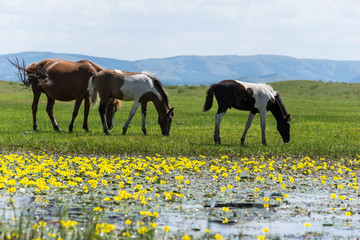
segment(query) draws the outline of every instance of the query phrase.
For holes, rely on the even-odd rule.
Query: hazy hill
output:
[[[137,71],[147,71],[155,73],[162,81],[165,85],[196,85],[203,84],[207,85],[225,79],[235,79],[252,82],[269,82],[289,80],[315,80],[353,83],[360,82],[360,61],[336,61],[330,60],[298,59],[286,56],[268,55],[240,56],[231,55],[223,56],[179,56],[168,58],[130,61],[73,54],[68,54],[45,52],[24,52],[16,54],[20,58],[24,58],[27,64],[40,61],[47,58],[55,58],[73,61],[84,59],[88,59],[105,68],[114,68],[122,70]],[[12,81],[17,81],[14,67],[7,61],[6,57],[13,59],[15,54],[10,54],[6,55],[0,55],[0,79]]]

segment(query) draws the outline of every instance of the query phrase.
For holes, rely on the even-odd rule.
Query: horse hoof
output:
[[[245,140],[246,139],[241,139],[241,145],[244,146]]]

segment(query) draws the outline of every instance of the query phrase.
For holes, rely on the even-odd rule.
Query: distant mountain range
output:
[[[72,61],[77,61],[83,59],[88,59],[105,68],[110,69],[117,69],[131,71],[148,71],[156,74],[165,85],[198,85],[202,84],[207,85],[225,79],[234,79],[251,82],[262,82],[266,83],[271,82],[289,80],[320,80],[326,82],[330,81],[337,82],[360,83],[360,61],[339,61],[331,60],[299,59],[291,57],[274,55],[264,55],[242,56],[231,55],[221,56],[198,56],[194,55],[186,56],[179,56],[167,58],[159,58],[131,61],[88,56],[84,55],[43,52],[22,52],[14,54],[0,55],[0,79],[10,81],[18,81],[15,71],[16,69],[8,62],[6,58],[14,59],[15,55],[20,58],[24,58],[27,64],[40,61],[49,58],[62,59]]]

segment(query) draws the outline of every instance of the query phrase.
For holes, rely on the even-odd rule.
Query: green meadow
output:
[[[213,108],[207,113],[202,112],[207,86],[165,86],[170,100],[170,106],[175,107],[175,115],[169,137],[162,136],[157,120],[157,113],[153,105],[149,102],[147,121],[148,136],[143,136],[141,129],[141,117],[140,108],[132,121],[126,135],[122,135],[122,129],[133,102],[125,102],[115,115],[114,127],[110,132],[111,136],[104,136],[97,106],[91,106],[89,120],[90,134],[82,130],[83,112],[83,106],[80,110],[75,122],[73,133],[67,132],[75,102],[56,102],[54,109],[55,118],[63,131],[59,132],[54,131],[46,112],[46,96],[42,95],[38,108],[37,118],[39,131],[35,133],[32,129],[32,115],[31,110],[32,92],[18,83],[0,81],[0,150],[7,152],[20,151],[40,153],[47,152],[62,154],[89,154],[152,155],[156,153],[166,156],[217,156],[226,155],[235,157],[259,155],[311,156],[352,157],[359,153],[360,145],[360,84],[332,83],[313,81],[289,81],[272,83],[273,88],[279,92],[288,111],[292,115],[291,128],[291,142],[285,145],[276,129],[276,121],[270,112],[268,113],[266,133],[268,146],[262,146],[261,141],[260,118],[256,116],[246,138],[245,146],[241,146],[240,139],[249,112],[229,109],[221,124],[222,145],[216,147],[213,142],[214,118],[218,107],[215,98]]]

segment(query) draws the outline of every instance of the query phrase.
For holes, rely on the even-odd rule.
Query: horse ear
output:
[[[290,114],[289,113],[286,117],[287,122],[290,122],[291,120],[292,119]]]
[[[170,112],[168,112],[170,117],[173,117],[174,115],[174,107],[173,107],[168,111]]]

